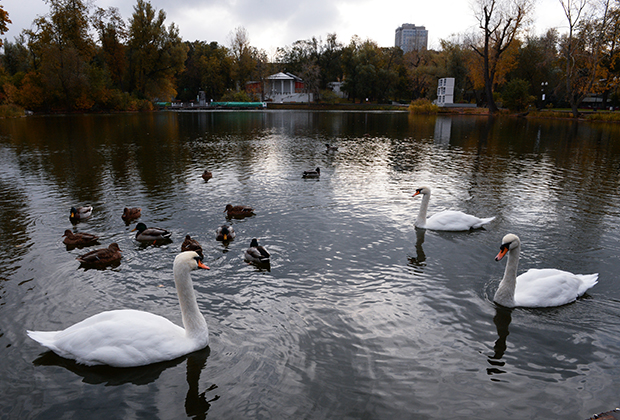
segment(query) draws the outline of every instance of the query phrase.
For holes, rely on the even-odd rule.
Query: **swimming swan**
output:
[[[208,269],[194,251],[179,253],[175,259],[173,267],[174,278],[182,315],[183,328],[160,316],[147,312],[127,309],[102,312],[88,318],[61,331],[27,331],[28,336],[59,355],[85,365],[108,365],[116,367],[135,367],[170,360],[204,348],[209,345],[208,326],[198,307],[189,271],[199,268]]]
[[[508,253],[508,259],[503,277],[493,299],[497,304],[507,307],[549,307],[560,306],[574,301],[597,283],[598,273],[586,275],[572,273],[556,269],[531,269],[517,277],[517,270],[521,245],[519,238],[513,234],[508,234],[503,238],[499,253],[494,260],[499,261]]]
[[[430,187],[421,187],[415,191],[414,197],[420,194],[424,195],[422,201],[418,216],[415,223],[416,227],[432,230],[451,231],[462,231],[479,228],[495,219],[495,217],[485,218],[481,218],[458,211],[442,211],[428,218],[426,216],[431,193]]]

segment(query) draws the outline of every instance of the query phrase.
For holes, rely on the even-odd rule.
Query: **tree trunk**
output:
[[[485,91],[487,99],[487,106],[489,110],[490,113],[494,114],[498,112],[499,110],[494,100],[493,95],[492,82],[488,76],[488,72],[485,75]]]
[[[574,118],[578,118],[579,117],[579,113],[578,108],[579,103],[580,102],[576,101],[572,96],[569,101],[569,102],[571,106],[572,113]]]

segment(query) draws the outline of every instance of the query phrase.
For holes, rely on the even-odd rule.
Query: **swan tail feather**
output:
[[[473,226],[471,227],[474,229],[476,229],[481,227],[484,225],[489,223],[495,219],[495,215],[494,217],[485,218],[481,218],[479,222]]]
[[[578,290],[578,296],[582,296],[587,290],[591,288],[598,283],[598,273],[594,273],[596,274],[582,275],[577,275],[579,276],[581,280],[581,284]]]
[[[35,341],[51,350],[56,352],[60,351],[54,343],[54,340],[58,332],[59,331],[29,331],[28,329],[27,334],[28,336]]]

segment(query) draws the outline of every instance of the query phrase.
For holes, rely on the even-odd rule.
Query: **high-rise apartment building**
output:
[[[427,49],[428,39],[428,32],[424,26],[418,26],[406,23],[396,29],[395,34],[395,46],[400,47],[405,52]]]

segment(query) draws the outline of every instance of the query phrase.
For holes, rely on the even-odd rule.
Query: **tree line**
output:
[[[566,19],[567,33],[551,29],[541,35],[534,35],[528,23],[532,15],[534,0],[475,0],[471,7],[479,25],[476,31],[441,40],[439,49],[404,52],[399,47],[381,47],[374,41],[354,36],[347,44],[340,41],[334,32],[323,39],[314,37],[281,47],[271,57],[263,50],[252,46],[246,29],[237,28],[231,32],[229,46],[204,41],[184,42],[175,23],[166,24],[166,12],[156,9],[146,0],[137,0],[131,15],[126,21],[116,8],[101,9],[86,0],[47,0],[50,13],[33,21],[32,29],[25,30],[12,41],[4,40],[0,63],[0,104],[38,111],[150,110],[157,101],[194,100],[201,90],[212,100],[264,100],[264,92],[245,90],[247,82],[264,82],[269,75],[281,71],[293,73],[304,80],[306,89],[319,101],[332,102],[339,100],[330,89],[330,82],[341,82],[348,101],[407,102],[418,99],[435,100],[438,78],[455,77],[455,102],[475,103],[497,113],[500,104],[519,111],[527,107],[568,106],[577,116],[579,107],[588,96],[597,95],[599,106],[620,105],[619,87],[620,0],[560,0]],[[0,7],[0,35],[6,31],[10,23],[9,12]]]

